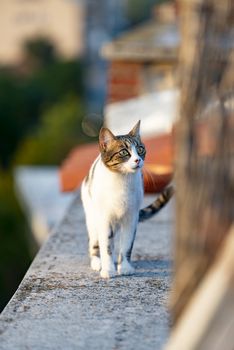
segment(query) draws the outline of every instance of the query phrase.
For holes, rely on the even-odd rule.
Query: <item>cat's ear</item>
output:
[[[101,128],[99,135],[99,145],[101,149],[106,149],[106,148],[109,144],[115,140],[115,137],[111,131],[107,128],[103,128],[105,127]]]
[[[140,137],[140,125],[141,121],[139,120],[137,123],[129,133],[130,136],[139,137]]]

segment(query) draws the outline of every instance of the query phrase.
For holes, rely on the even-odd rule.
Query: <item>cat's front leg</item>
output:
[[[109,227],[105,229],[104,229],[100,232],[99,239],[100,254],[101,260],[101,270],[100,274],[102,278],[110,278],[115,276],[116,275],[116,271],[113,259],[113,252],[114,248],[113,237],[113,232]]]
[[[131,255],[134,242],[136,233],[136,227],[137,223],[135,222],[125,222],[122,227],[121,233],[120,246],[120,250],[118,260],[118,273],[121,275],[130,275],[134,274],[135,270],[130,261],[131,261]]]
[[[124,255],[120,253],[119,255],[118,262],[118,274],[121,275],[131,275],[135,273],[135,269],[134,268],[129,261]]]
[[[90,240],[89,245],[90,262],[91,268],[95,271],[100,271],[101,269],[101,261],[99,255],[99,244],[97,239],[96,241]]]
[[[94,223],[96,222],[95,218],[88,213],[87,215],[86,213],[86,223],[88,231],[89,244],[89,248],[90,264],[91,268],[95,271],[100,271],[101,269],[100,251],[99,246],[98,237],[98,233]]]

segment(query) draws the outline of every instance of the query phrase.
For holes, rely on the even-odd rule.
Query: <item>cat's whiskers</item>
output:
[[[144,171],[147,175],[147,181],[151,183],[156,190],[157,193],[157,187],[159,187],[159,183],[160,182],[156,181],[156,176],[153,175],[152,172],[145,167],[144,166]]]

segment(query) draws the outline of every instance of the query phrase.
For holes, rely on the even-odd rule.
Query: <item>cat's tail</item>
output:
[[[163,208],[173,195],[175,191],[173,187],[174,186],[170,186],[166,188],[165,188],[156,199],[155,201],[148,206],[144,208],[139,211],[139,222],[142,222],[150,218],[159,211]]]

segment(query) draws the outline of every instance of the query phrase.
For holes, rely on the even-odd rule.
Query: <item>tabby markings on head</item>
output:
[[[128,161],[131,156],[132,146],[134,146],[138,154],[143,161],[145,158],[146,152],[144,144],[141,141],[140,137],[136,136],[130,136],[128,133],[127,135],[115,136],[114,137],[105,149],[101,149],[101,156],[104,163],[110,170],[114,171],[118,171],[119,165],[123,163]]]

